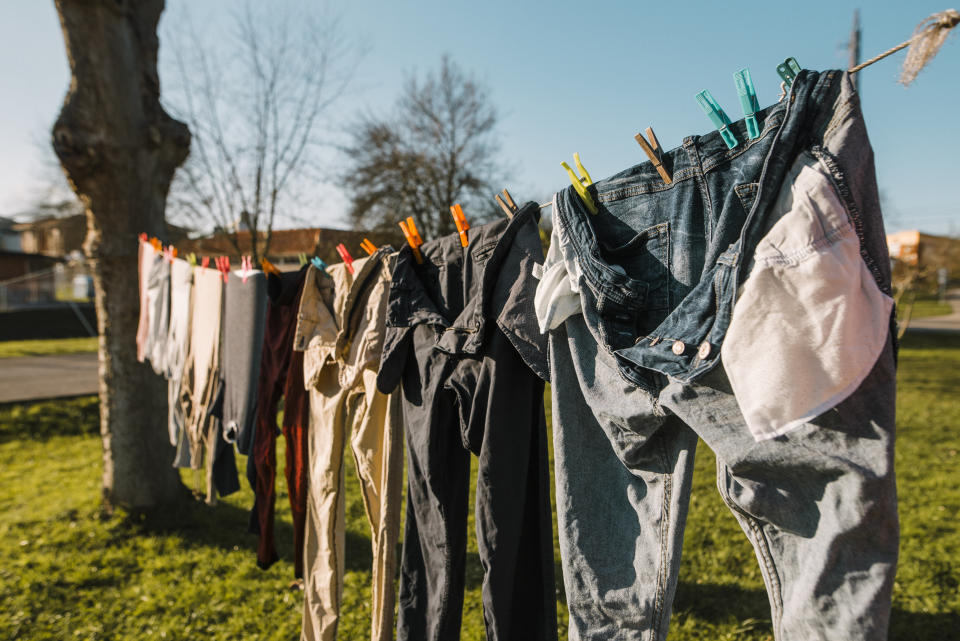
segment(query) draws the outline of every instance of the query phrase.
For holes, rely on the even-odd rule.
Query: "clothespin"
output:
[[[573,154],[575,163],[582,176],[578,176],[565,161],[560,164],[567,172],[571,182],[590,212],[593,214],[598,214],[598,209],[592,198],[586,188],[593,184],[592,180],[582,164],[578,153]]]
[[[221,256],[216,258],[215,259],[215,264],[217,269],[221,274],[224,283],[227,283],[230,269],[230,262],[229,257],[225,256]]]
[[[729,128],[731,122],[726,114],[713,97],[709,90],[704,90],[696,94],[696,98],[701,108],[717,129],[729,149],[733,149],[739,144],[733,132]]]
[[[210,259],[209,256],[203,256],[201,259],[201,267],[206,268],[208,268]]]
[[[350,274],[354,274],[353,261],[354,260],[343,243],[336,245],[336,250],[345,263],[346,267]]]
[[[504,188],[500,193],[495,195],[495,199],[498,204],[505,213],[508,218],[512,219],[518,208],[506,188]]]
[[[750,72],[748,68],[744,68],[733,74],[734,79],[741,105],[745,115],[745,122],[749,138],[756,139],[760,137],[760,129],[755,113],[760,110],[755,90]]]
[[[318,270],[326,272],[327,268],[327,264],[323,260],[318,257],[314,256],[310,260],[313,266]]]
[[[192,266],[195,267],[197,263],[197,258],[195,253],[193,252],[192,252],[188,254],[187,259],[188,263]]]
[[[177,250],[175,246],[169,245],[164,249],[163,254],[164,257],[168,262],[172,264],[174,260],[177,256]]]
[[[651,127],[647,127],[646,133],[649,138],[649,143],[642,133],[635,134],[635,139],[641,147],[665,183],[672,184],[672,178],[670,174],[663,165],[663,151],[654,132]]]
[[[368,255],[373,255],[377,251],[377,247],[367,238],[364,238],[361,244],[361,248],[365,250]]]
[[[308,261],[307,262],[307,257],[305,253],[298,253],[298,258],[300,266],[301,266],[305,265]]]
[[[423,243],[417,230],[412,217],[408,217],[406,221],[401,221],[398,223],[407,241],[413,252],[415,258],[418,264],[422,264],[423,260],[419,247]]]
[[[275,266],[268,260],[265,258],[261,258],[261,267],[263,271],[269,274],[273,274],[279,277],[281,273],[279,269]]]
[[[143,232],[139,234],[138,238],[140,242],[148,242],[148,238],[147,233]]]
[[[789,88],[796,76],[801,70],[801,68],[795,58],[789,56],[784,62],[779,64],[776,69],[778,74],[782,79],[785,87]]]
[[[162,252],[162,243],[159,239],[155,237],[150,237],[149,241],[153,248],[158,252]]]
[[[241,257],[241,274],[242,282],[246,283],[249,275],[252,270],[252,256],[246,255]]]
[[[469,230],[470,226],[464,215],[460,204],[455,204],[450,207],[450,210],[456,225],[462,247],[467,247],[469,242],[468,239],[467,230]]]

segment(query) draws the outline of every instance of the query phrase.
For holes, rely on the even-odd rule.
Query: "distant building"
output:
[[[926,234],[916,230],[906,230],[887,235],[888,250],[891,258],[911,267],[929,268],[936,269],[943,267],[952,268],[960,268],[960,238],[955,238]]]
[[[50,303],[56,300],[57,270],[60,260],[56,258],[39,254],[5,250],[0,250],[0,311],[27,304],[35,304]]]
[[[14,220],[8,218],[0,217],[0,251],[20,251],[21,249],[19,233],[13,230],[13,226],[16,224]]]

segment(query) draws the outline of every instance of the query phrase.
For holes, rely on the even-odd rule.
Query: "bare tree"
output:
[[[93,274],[99,335],[101,437],[103,441],[103,494],[106,507],[119,505],[146,510],[185,495],[177,472],[169,465],[174,453],[166,438],[166,383],[136,358],[135,340],[138,318],[137,236],[142,231],[165,239],[165,203],[172,176],[188,154],[191,133],[184,124],[170,117],[160,106],[156,28],[164,8],[164,0],[113,1],[55,0],[64,36],[72,76],[69,90],[53,130],[53,146],[72,188],[86,209],[88,228],[85,249]]]
[[[217,231],[227,235],[238,254],[250,254],[257,260],[269,251],[273,229],[279,215],[286,209],[288,218],[301,188],[318,164],[318,153],[322,148],[321,125],[326,109],[345,92],[357,58],[343,36],[338,19],[309,13],[302,14],[265,3],[256,4],[247,0],[233,17],[232,32],[224,43],[199,33],[191,21],[171,32],[174,51],[177,88],[170,102],[172,112],[186,121],[193,133],[192,154],[177,173],[171,195],[171,208],[176,216],[213,225]],[[250,245],[241,246],[240,230],[250,231]]]
[[[342,180],[351,200],[349,219],[356,226],[374,229],[395,228],[397,220],[413,215],[423,236],[436,237],[456,230],[448,207],[460,202],[470,220],[483,220],[499,214],[492,198],[499,177],[494,161],[498,148],[495,137],[497,115],[484,88],[445,56],[438,72],[429,74],[422,81],[413,76],[408,79],[391,117],[366,116],[356,126],[350,146],[345,150],[350,165]]]

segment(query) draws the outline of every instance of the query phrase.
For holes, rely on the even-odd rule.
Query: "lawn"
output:
[[[947,303],[941,302],[937,295],[927,294],[918,294],[914,301],[911,313],[911,319],[916,319],[940,316],[951,314],[953,310],[951,305]],[[898,307],[898,316],[901,320],[906,309],[905,307]]]
[[[82,337],[80,338],[48,339],[42,339],[0,342],[0,359],[5,358],[28,356],[77,353],[96,352],[98,348],[98,337]]]
[[[265,572],[254,564],[255,537],[246,533],[247,513],[253,497],[247,488],[212,509],[197,502],[147,521],[99,511],[100,440],[96,433],[96,400],[89,398],[0,409],[0,559],[0,639],[297,639],[302,595],[288,588],[293,573],[290,514],[281,473],[279,481],[277,542],[282,560]],[[901,560],[895,588],[891,639],[906,641],[938,641],[956,637],[960,617],[960,336],[907,335],[900,354],[897,463],[902,529]],[[701,445],[670,638],[680,640],[771,640],[768,604],[756,560],[740,529],[717,495],[714,485],[714,457]],[[363,639],[369,634],[369,537],[351,463],[347,502],[347,575],[339,639]],[[471,546],[462,639],[484,639],[480,592],[481,573],[475,544]],[[192,471],[182,477],[193,488],[201,481]],[[560,602],[561,634],[565,639],[565,610]]]

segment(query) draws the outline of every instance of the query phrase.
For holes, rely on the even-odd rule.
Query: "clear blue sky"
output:
[[[950,6],[931,1],[853,3],[840,0],[784,3],[758,2],[555,2],[547,3],[431,1],[399,2],[356,0],[340,3],[345,32],[368,46],[351,93],[332,114],[334,127],[349,121],[359,108],[386,109],[397,95],[406,72],[435,68],[444,52],[486,84],[500,113],[500,131],[508,164],[517,170],[507,186],[518,199],[543,199],[567,182],[559,163],[577,150],[595,180],[645,160],[632,134],[652,125],[666,148],[678,146],[685,135],[706,133],[711,127],[693,99],[695,93],[707,87],[733,118],[741,115],[731,73],[750,66],[762,106],[776,100],[779,82],[774,66],[790,55],[808,69],[844,68],[853,9],[861,3],[862,49],[864,59],[907,39],[918,21]],[[917,228],[934,233],[960,233],[960,124],[960,42],[955,33],[932,63],[907,90],[896,82],[902,52],[860,73],[864,112],[875,153],[888,230]],[[53,0],[3,0],[0,17],[0,215],[14,213],[26,206],[46,171],[38,141],[45,140],[69,82],[67,64]],[[192,8],[208,17],[202,23],[213,32],[228,18],[230,0],[189,0]],[[317,225],[338,225],[345,209],[334,187],[310,215]],[[169,20],[189,1],[167,0]],[[167,63],[161,40],[161,81]]]

